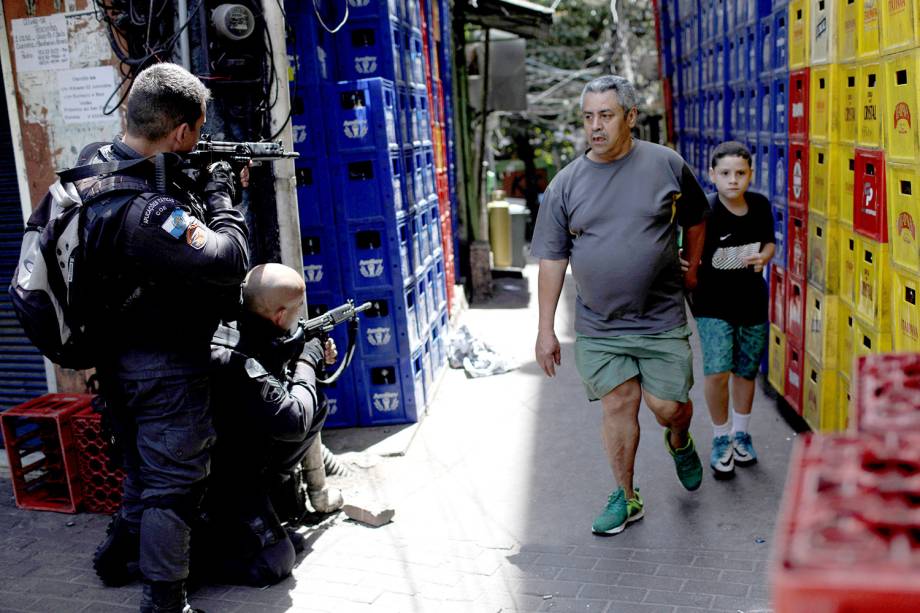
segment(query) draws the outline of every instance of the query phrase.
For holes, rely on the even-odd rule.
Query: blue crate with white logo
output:
[[[403,72],[405,80],[409,85],[416,89],[426,90],[425,65],[425,59],[423,43],[421,32],[415,28],[405,28],[403,31]]]
[[[423,158],[418,148],[408,147],[403,149],[403,165],[405,185],[405,193],[407,197],[407,204],[410,209],[423,204],[426,200],[423,163]]]
[[[422,340],[426,337],[431,321],[433,310],[432,306],[434,301],[430,291],[424,269],[416,277],[414,283],[416,289],[418,329]]]
[[[773,113],[771,123],[771,127],[775,138],[784,138],[788,136],[788,120],[787,116],[788,94],[788,72],[780,72],[775,74],[772,85],[772,107]]]
[[[788,140],[784,138],[776,138],[774,133],[774,146],[771,152],[772,162],[770,198],[775,203],[786,203],[788,185],[787,181],[788,165]]]
[[[306,287],[308,292],[322,291],[341,292],[343,288],[343,284],[339,262],[340,257],[337,240],[334,234],[329,232],[329,226],[301,226],[301,243],[303,270]]]
[[[305,3],[298,3],[289,0],[285,1],[286,20],[285,34],[287,53],[294,83],[301,87],[313,87],[334,80],[335,76],[334,60],[335,54],[333,36],[320,25],[312,8]]]
[[[357,346],[361,359],[368,358],[394,357],[403,354],[407,354],[421,346],[421,340],[424,336],[424,331],[419,327],[418,312],[420,308],[416,286],[391,290],[365,290],[354,292],[355,304],[370,302],[373,307],[361,314],[361,327]]]
[[[780,266],[785,267],[787,260],[787,241],[788,231],[787,224],[788,220],[787,218],[788,208],[782,203],[773,203],[772,207],[774,218],[774,234],[776,246],[773,262]]]
[[[350,19],[335,36],[337,80],[353,80],[377,77],[392,81],[398,84],[405,84],[403,69],[404,43],[403,31],[404,26],[395,21],[371,19]]]
[[[295,178],[299,217],[301,228],[309,226],[329,226],[334,224],[334,217],[332,197],[330,188],[331,184],[330,171],[326,158],[303,155],[295,160]]]
[[[432,255],[436,257],[442,250],[441,221],[440,207],[437,194],[429,198],[428,203],[429,214],[428,218],[429,228],[429,238],[431,246]]]
[[[410,261],[410,269],[413,277],[422,271],[426,263],[422,250],[418,213],[418,209],[412,209],[407,217],[408,230],[410,241],[409,249]]]
[[[379,21],[386,19],[399,22],[404,18],[404,8],[402,0],[347,0],[349,19],[375,19]]]
[[[768,133],[762,133],[757,135],[757,166],[755,169],[753,184],[755,190],[764,194],[769,198],[770,188],[770,178],[772,138],[772,134]]]
[[[414,118],[413,125],[413,146],[431,146],[432,139],[431,128],[431,115],[428,106],[429,102],[427,92],[423,90],[413,90],[414,94],[412,98],[412,110]]]
[[[357,425],[357,412],[353,374],[350,366],[334,384],[320,386],[329,403],[325,427],[351,427]],[[346,299],[340,291],[316,291],[308,286],[306,299],[307,303],[307,316],[311,318],[316,317],[344,303]],[[336,345],[340,359],[345,356],[348,340],[347,327],[343,325],[335,328],[330,334]],[[329,369],[330,373],[334,370],[334,366]]]
[[[433,261],[426,273],[429,282],[429,286],[432,290],[433,302],[436,312],[447,307],[446,281],[443,254],[438,252],[433,258]]]
[[[358,401],[359,424],[363,426],[373,426],[416,422],[426,406],[424,381],[425,377],[423,351],[420,347],[407,356],[395,356],[391,358],[363,358],[353,363]]]
[[[321,157],[326,155],[326,145],[324,111],[319,105],[311,104],[309,96],[304,95],[298,87],[292,91],[291,103],[292,107],[291,121],[294,150],[302,156]]]
[[[757,81],[757,100],[755,106],[757,111],[756,122],[757,126],[750,126],[750,130],[755,130],[759,133],[772,133],[773,115],[774,114],[773,83],[771,78],[766,78]]]
[[[786,7],[784,6],[773,12],[773,46],[772,67],[774,71],[788,71],[788,16]]]
[[[380,151],[371,151],[355,153],[341,154],[332,162],[330,171],[336,204],[336,219],[340,222],[363,219],[388,218],[405,213],[408,209],[405,200],[406,179],[398,149],[390,151],[385,149]]]
[[[414,275],[410,267],[409,254],[412,244],[407,216],[402,215],[394,219],[357,222],[349,221],[339,225],[337,231],[344,248],[340,250],[343,283],[347,292],[382,288],[395,290],[414,282]]]
[[[748,130],[749,112],[749,107],[750,103],[747,97],[748,89],[744,83],[733,87],[732,114],[732,128],[735,133],[743,133]]]
[[[404,23],[408,26],[415,28],[420,28],[420,13],[419,0],[404,0],[403,14]]]
[[[762,78],[771,74],[773,70],[774,52],[774,20],[772,14],[760,18],[758,24],[758,30],[760,59],[759,63],[760,75]]]
[[[760,32],[758,25],[746,25],[743,29],[745,39],[744,54],[741,65],[742,71],[741,78],[749,82],[755,82],[759,77],[761,70],[762,55],[759,36]]]
[[[396,94],[392,82],[378,78],[349,81],[342,81],[326,88],[325,103],[332,107],[327,122],[329,142],[329,151],[347,152],[372,150],[398,149]]]

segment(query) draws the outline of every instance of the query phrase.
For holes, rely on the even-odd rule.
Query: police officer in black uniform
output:
[[[140,610],[146,613],[190,612],[184,589],[189,570],[190,526],[197,515],[215,436],[210,408],[210,340],[222,315],[239,306],[239,287],[249,266],[248,234],[242,213],[234,208],[235,179],[229,165],[218,163],[209,168],[194,190],[176,166],[181,154],[192,150],[200,137],[209,91],[196,77],[177,65],[165,63],[148,67],[136,77],[126,103],[126,134],[108,145],[80,155],[92,163],[151,159],[122,172],[83,180],[76,184],[85,204],[86,278],[95,305],[87,326],[97,345],[97,370],[102,393],[122,432],[125,472],[122,506],[93,560],[98,574],[111,585],[131,572],[117,563],[139,547],[139,568],[144,581]]]
[[[331,339],[323,346],[317,338],[305,342],[292,333],[303,310],[305,291],[304,278],[295,270],[278,263],[255,266],[243,284],[243,309],[235,327],[220,326],[212,344],[214,421],[218,436],[203,509],[205,521],[195,528],[193,543],[194,574],[199,578],[223,583],[262,586],[276,584],[291,573],[298,548],[302,549],[302,537],[294,532],[287,533],[281,521],[289,519],[277,499],[278,486],[290,480],[326,419],[326,404],[316,385],[317,372],[336,359],[336,349]]]

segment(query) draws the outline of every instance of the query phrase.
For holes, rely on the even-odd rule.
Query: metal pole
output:
[[[479,207],[479,239],[488,240],[487,213],[483,196],[485,191],[484,180],[485,155],[488,117],[489,74],[490,54],[490,28],[485,28],[484,35],[484,65],[481,77],[481,125],[479,149],[477,177],[476,201]]]
[[[186,70],[191,70],[189,28],[185,27],[181,33],[178,46],[181,64]],[[178,27],[182,27],[183,24],[190,19],[188,12],[187,0],[177,0],[177,11],[179,18],[179,22]]]

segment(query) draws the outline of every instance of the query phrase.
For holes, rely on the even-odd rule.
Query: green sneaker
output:
[[[614,535],[623,531],[629,523],[635,522],[644,516],[644,504],[637,487],[634,491],[634,497],[626,502],[623,488],[618,488],[610,494],[606,507],[595,520],[592,527],[593,534],[604,535]]]
[[[670,429],[665,428],[664,437],[666,447],[673,458],[676,466],[677,475],[681,483],[687,490],[692,491],[697,489],[701,486],[703,472],[701,462],[695,449],[695,445],[692,436],[687,432],[688,442],[683,448],[676,450],[672,449],[669,439]]]

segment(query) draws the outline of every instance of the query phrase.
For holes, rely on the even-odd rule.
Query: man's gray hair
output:
[[[587,93],[603,93],[609,91],[615,92],[621,105],[626,113],[633,107],[638,108],[639,100],[639,96],[633,85],[626,79],[620,76],[614,75],[606,75],[595,79],[586,84],[582,92],[580,99],[580,107],[584,109],[584,98]]]
[[[210,92],[198,78],[180,66],[170,63],[158,63],[145,69],[136,76],[126,101],[126,120],[128,133],[152,141],[156,141],[170,133],[173,129],[184,123],[194,126],[202,114],[202,107],[210,98]]]

